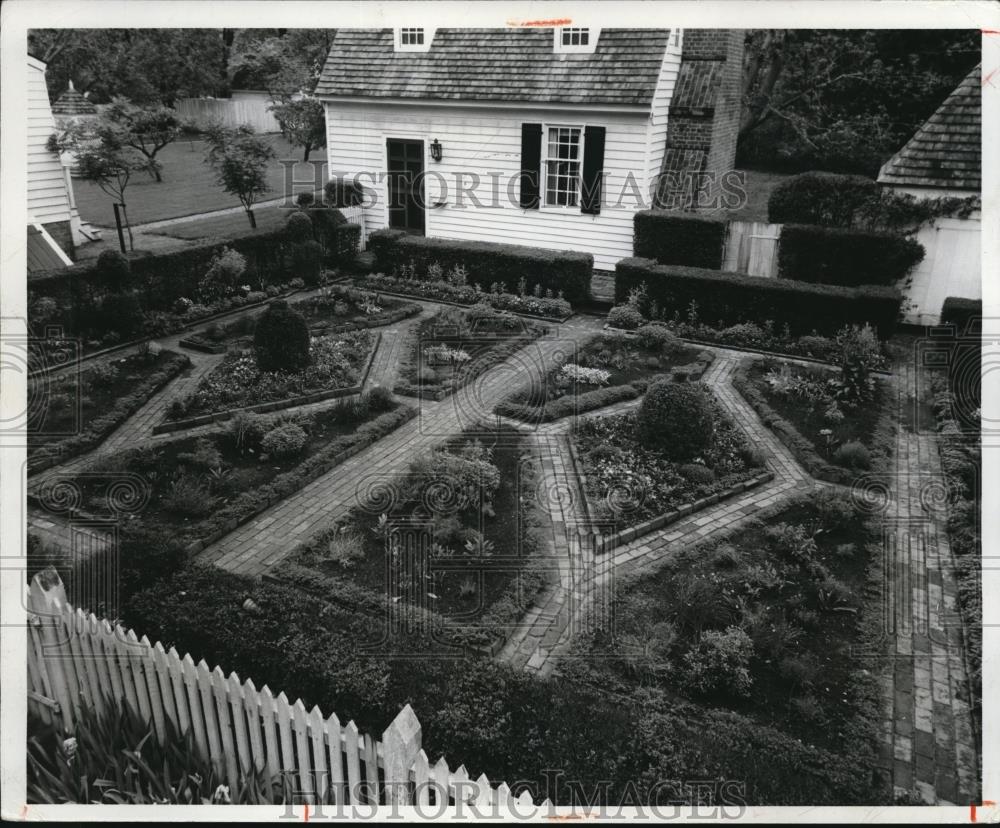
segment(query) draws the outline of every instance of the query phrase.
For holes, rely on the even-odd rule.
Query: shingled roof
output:
[[[981,186],[981,68],[977,65],[903,148],[882,167],[878,179],[879,183],[980,191]]]
[[[96,107],[73,87],[71,80],[69,86],[51,106],[53,115],[69,116],[82,115],[91,115],[96,113]]]
[[[392,29],[338,29],[316,89],[316,95],[439,100],[516,101],[647,106],[651,103],[669,35],[668,29],[602,29],[595,53],[553,53],[553,29],[437,29],[428,52],[394,52]]]

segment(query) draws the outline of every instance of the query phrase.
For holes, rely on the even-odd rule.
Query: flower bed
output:
[[[516,391],[494,409],[500,415],[529,422],[546,422],[638,397],[644,392],[649,383],[659,378],[674,376],[698,380],[713,360],[712,355],[684,345],[671,336],[667,342],[662,335],[657,340],[655,333],[639,338],[628,337],[612,332],[602,333],[591,339],[561,365],[527,388]]]
[[[100,518],[123,511],[120,495],[112,488],[121,483],[121,474],[138,475],[144,491],[126,506],[128,531],[152,532],[161,542],[181,543],[190,555],[270,506],[283,499],[412,418],[414,410],[399,403],[384,392],[342,402],[314,414],[275,418],[244,414],[230,423],[226,430],[128,450],[99,459],[83,473],[69,481],[77,493],[77,513]],[[43,488],[34,497],[43,508],[51,508],[50,498],[57,496]]]
[[[812,476],[844,485],[851,485],[859,475],[883,468],[892,449],[892,395],[886,381],[875,381],[872,400],[863,404],[849,405],[839,403],[836,398],[838,374],[827,369],[794,366],[771,359],[751,361],[740,366],[733,377],[733,385]]]
[[[593,519],[609,522],[615,533],[683,509],[690,513],[689,504],[698,503],[702,506],[717,501],[720,495],[763,475],[763,458],[749,446],[745,437],[714,398],[706,391],[710,409],[712,436],[707,448],[688,462],[677,462],[660,449],[647,446],[640,435],[637,411],[631,411],[612,416],[583,418],[574,425],[572,443],[581,474],[588,509]]]
[[[184,399],[176,402],[168,412],[167,420],[184,420],[207,414],[226,411],[353,387],[358,384],[370,361],[378,337],[368,331],[313,338],[310,350],[312,363],[301,372],[263,371],[258,367],[253,353],[232,353],[199,383],[195,391]]]
[[[440,400],[546,333],[547,329],[537,323],[525,321],[509,313],[496,311],[482,304],[468,309],[443,308],[434,316],[424,320],[411,331],[400,361],[399,378],[394,390],[400,394]]]
[[[430,612],[449,641],[496,652],[508,625],[514,624],[546,581],[546,573],[537,567],[537,555],[547,538],[536,498],[537,464],[527,439],[513,431],[502,431],[489,449],[476,440],[462,438],[416,461],[389,489],[382,487],[355,506],[343,521],[307,540],[275,576],[328,596],[341,605],[377,616],[385,614],[389,605],[402,600]],[[424,561],[412,563],[399,549],[407,546],[406,537],[395,532],[393,520],[420,520]]]
[[[620,584],[613,599],[615,634],[598,626],[577,640],[570,675],[618,693],[633,692],[641,686],[661,689],[681,703],[684,698],[706,707],[724,707],[813,745],[855,756],[872,770],[881,715],[878,682],[870,662],[860,662],[856,654],[876,645],[880,632],[880,536],[877,528],[858,513],[848,497],[827,491],[809,495],[765,520],[746,522],[721,539],[685,549],[667,559],[658,572]]]
[[[396,278],[382,274],[368,274],[354,279],[354,284],[373,290],[463,305],[487,304],[496,309],[549,320],[562,321],[571,316],[574,310],[565,299],[555,297],[519,295],[501,291],[498,286],[488,292],[478,285],[455,284],[439,279]]]
[[[28,444],[29,472],[36,473],[94,448],[130,417],[158,391],[190,365],[188,357],[170,351],[146,348],[127,356],[92,366],[80,372],[56,377],[41,376],[29,379],[28,398],[32,403],[29,407]]]
[[[330,335],[391,324],[420,313],[421,309],[419,305],[384,297],[365,291],[335,285],[322,289],[319,294],[290,304],[292,309],[302,314],[313,336]],[[246,316],[225,325],[214,325],[191,334],[180,341],[181,346],[209,353],[222,353],[231,348],[251,347],[256,316]]]

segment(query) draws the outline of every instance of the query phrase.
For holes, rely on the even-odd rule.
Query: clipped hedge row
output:
[[[943,325],[954,325],[956,333],[960,336],[968,332],[973,333],[976,329],[974,325],[970,331],[970,322],[974,322],[982,319],[982,300],[976,300],[957,297],[947,297],[943,304],[939,321]]]
[[[770,320],[779,326],[787,324],[792,335],[833,334],[846,325],[870,323],[881,338],[888,339],[895,330],[902,297],[898,289],[880,286],[845,287],[748,276],[743,274],[701,269],[658,265],[649,259],[627,258],[616,264],[615,288],[616,302],[621,303],[627,300],[631,289],[646,285],[648,300],[655,301],[668,319],[673,313],[686,314],[692,302],[696,303],[699,320],[709,324],[726,326],[746,321],[762,324]]]
[[[787,178],[775,187],[768,200],[768,222],[781,224],[790,223],[844,227],[848,227],[874,203],[878,201],[882,187],[873,179],[858,175],[846,175],[824,172],[807,172]]]
[[[644,393],[647,383],[638,381],[630,384],[602,388],[577,395],[570,394],[554,400],[548,401],[541,406],[507,401],[499,403],[494,410],[499,415],[528,422],[548,422],[576,414],[600,408],[620,402],[637,398]]]
[[[725,220],[661,210],[644,210],[636,213],[634,217],[634,256],[651,259],[665,265],[678,265],[718,269],[722,267],[727,226]]]
[[[412,263],[421,275],[426,273],[428,266],[436,262],[446,271],[460,265],[466,269],[470,283],[479,283],[485,291],[494,283],[500,284],[510,293],[518,293],[519,282],[524,278],[530,293],[536,284],[556,295],[561,291],[565,299],[574,304],[590,299],[590,285],[593,268],[593,256],[587,253],[565,250],[559,251],[525,246],[408,235],[401,231],[388,229],[375,232],[369,237],[368,248],[375,256],[375,270],[391,275],[402,266]]]
[[[139,410],[151,397],[190,365],[190,358],[184,354],[171,353],[167,361],[159,370],[145,378],[128,396],[118,399],[110,410],[88,422],[85,429],[79,433],[34,449],[29,445],[28,474],[35,474],[78,455],[92,450]]]
[[[805,225],[788,224],[783,226],[778,253],[778,276],[783,279],[843,286],[876,285],[893,285],[905,278],[924,257],[924,248],[915,240],[894,234]]]

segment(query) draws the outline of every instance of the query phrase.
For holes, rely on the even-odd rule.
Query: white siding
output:
[[[70,220],[70,206],[62,166],[58,156],[46,149],[47,138],[57,130],[50,107],[44,72],[44,64],[28,59],[27,129],[28,135],[28,213],[31,218],[41,224]]]
[[[981,224],[978,212],[967,219],[947,218],[937,219],[933,224],[921,228],[914,238],[925,247],[925,259],[913,270],[909,287],[905,291],[905,321],[915,324],[928,325],[938,324],[944,300],[949,297],[982,299],[981,264]]]
[[[329,174],[363,175],[359,182],[371,189],[374,175],[378,203],[365,209],[366,229],[372,231],[387,225],[385,173],[387,138],[423,140],[427,189],[426,232],[428,236],[477,240],[591,252],[599,269],[612,269],[619,259],[632,255],[632,215],[641,206],[633,195],[619,199],[629,176],[643,192],[642,200],[648,200],[648,112],[547,111],[537,107],[511,108],[472,106],[455,107],[418,104],[326,102]],[[582,214],[578,208],[519,209],[517,183],[508,198],[506,185],[520,172],[521,125],[524,121],[602,126],[606,128],[604,205],[599,216]],[[480,183],[473,191],[480,201],[478,207],[468,192],[459,198],[455,191],[456,175],[479,175]],[[436,138],[443,145],[443,160],[437,164],[429,158],[429,144]],[[499,179],[499,199],[493,199],[493,174]],[[446,192],[442,192],[439,175],[446,181]],[[441,199],[447,206],[430,206]]]
[[[651,181],[660,172],[666,148],[669,110],[681,64],[682,39],[675,45],[672,30],[657,83],[652,104],[649,126],[649,143],[648,177]]]

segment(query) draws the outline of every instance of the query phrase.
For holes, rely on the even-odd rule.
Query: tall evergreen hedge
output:
[[[662,210],[644,210],[636,213],[634,217],[634,256],[650,259],[665,265],[677,265],[718,269],[722,267],[727,226],[725,221],[708,217]]]

